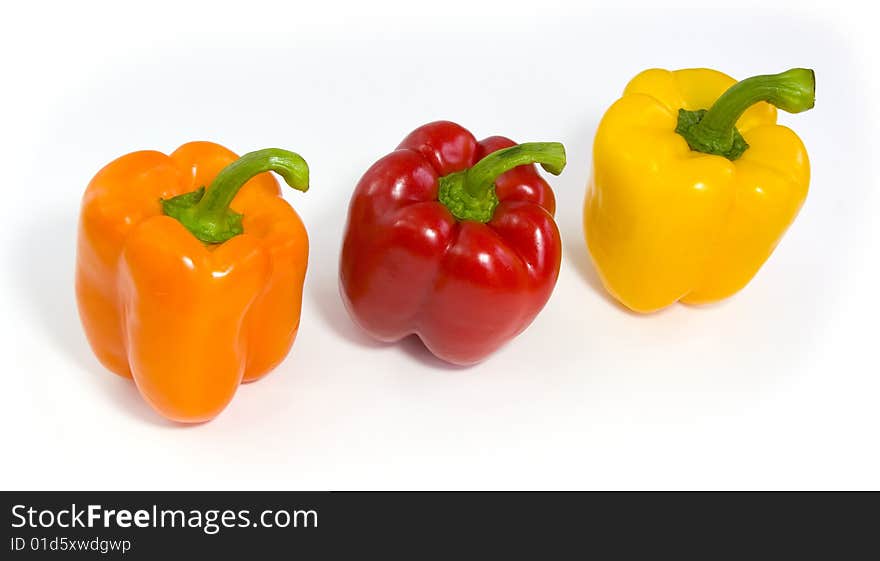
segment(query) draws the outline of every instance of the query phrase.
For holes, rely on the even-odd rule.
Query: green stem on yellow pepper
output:
[[[812,108],[815,103],[815,75],[811,69],[795,68],[779,74],[755,76],[739,82],[731,87],[715,101],[711,108],[693,111],[680,109],[676,132],[684,137],[691,149],[699,152],[723,156],[731,160],[737,160],[749,146],[734,125],[747,109],[756,103],[766,101],[789,113],[798,113]]]
[[[182,223],[195,237],[206,243],[221,243],[243,232],[242,215],[232,210],[229,206],[242,186],[253,177],[261,173],[272,171],[280,175],[290,187],[302,191],[307,191],[309,186],[309,169],[304,159],[296,153],[281,149],[269,148],[246,154],[220,171],[207,189],[203,186],[194,191],[161,201],[164,213]]]

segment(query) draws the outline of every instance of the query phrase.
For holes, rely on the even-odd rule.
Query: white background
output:
[[[581,2],[456,1],[410,2],[110,2],[18,3],[5,7],[0,38],[0,181],[0,297],[2,488],[272,489],[429,488],[880,488],[880,370],[877,363],[880,275],[877,219],[878,53],[876,15],[855,4],[795,2],[664,2],[594,6]],[[164,422],[142,402],[132,384],[105,371],[94,358],[80,329],[73,296],[75,230],[80,196],[94,172],[117,156],[138,149],[170,150],[189,139],[213,139],[241,153],[272,145],[303,153],[313,170],[309,193],[284,192],[308,226],[312,246],[300,334],[288,359],[266,379],[242,388],[222,416],[202,426],[181,427]],[[581,204],[591,163],[590,148],[598,119],[637,71],[655,67],[710,66],[740,78],[804,65],[816,69],[819,96],[814,111],[780,119],[798,132],[811,152],[812,190],[801,214],[771,259],[744,292],[721,304],[699,309],[677,306],[647,318],[624,312],[601,291],[581,238]],[[480,366],[463,370],[443,366],[414,341],[388,346],[373,344],[350,322],[337,293],[338,254],[348,198],[361,173],[419,124],[442,118],[458,121],[480,137],[501,133],[520,141],[564,141],[569,154],[568,169],[553,181],[565,248],[559,284],[544,311],[524,334]]]

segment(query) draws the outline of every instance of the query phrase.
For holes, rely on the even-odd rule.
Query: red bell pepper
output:
[[[416,333],[432,353],[445,361],[463,365],[477,363],[524,330],[532,322],[549,298],[557,280],[561,259],[561,240],[554,218],[555,200],[551,189],[532,164],[537,163],[556,176],[565,166],[565,151],[560,143],[528,143],[519,145],[499,135],[478,142],[470,132],[455,123],[440,121],[417,128],[395,150],[375,163],[359,181],[351,201],[341,257],[340,280],[341,295],[353,320],[375,338],[389,343]]]

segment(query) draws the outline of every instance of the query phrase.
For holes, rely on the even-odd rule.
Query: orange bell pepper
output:
[[[168,155],[153,150],[127,154],[105,166],[91,181],[82,200],[76,263],[76,293],[80,316],[91,347],[103,365],[119,375],[133,378],[142,396],[159,414],[179,422],[202,422],[214,418],[230,402],[239,384],[261,378],[283,360],[297,335],[308,255],[307,233],[299,216],[280,195],[279,183],[268,171],[279,173],[289,185],[304,192],[308,187],[308,164],[298,155],[278,148],[258,151],[240,157],[223,147],[210,142],[190,142]]]

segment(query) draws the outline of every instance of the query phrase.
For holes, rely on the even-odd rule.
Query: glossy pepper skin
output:
[[[793,113],[812,108],[816,88],[811,70],[795,69],[776,75],[755,77],[739,83],[727,75],[708,69],[667,70],[651,69],[636,76],[600,122],[593,148],[593,172],[585,202],[584,225],[589,251],[606,289],[624,305],[638,312],[653,312],[678,301],[698,305],[726,298],[743,288],[763,265],[797,215],[807,195],[810,170],[806,147],[792,130],[776,124],[777,107]]]
[[[155,151],[134,152],[109,163],[91,181],[82,200],[76,264],[76,293],[81,320],[92,349],[108,370],[133,379],[145,400],[164,417],[181,422],[204,422],[216,416],[229,403],[240,383],[259,379],[282,361],[293,343],[299,326],[302,289],[308,257],[307,233],[297,214],[281,196],[278,181],[265,170],[279,171],[294,186],[304,191],[309,183],[306,163],[293,153],[271,149],[240,158],[222,146],[207,142],[190,142],[168,155]],[[226,199],[231,199],[231,212],[225,207],[229,202],[215,198],[207,217],[190,214],[185,224],[165,212],[172,207],[196,209],[196,202],[208,202],[212,189],[221,184]],[[199,235],[217,237],[211,242],[202,241],[188,227],[210,231]]]
[[[476,364],[526,328],[547,302],[556,283],[561,259],[560,235],[554,221],[555,201],[552,191],[531,163],[538,162],[557,175],[564,165],[564,149],[557,143],[518,144],[497,135],[478,142],[470,132],[455,123],[441,121],[422,126],[406,137],[397,149],[375,163],[361,178],[351,200],[341,256],[340,291],[352,319],[375,338],[389,343],[416,333],[432,353],[443,360],[460,365]],[[444,188],[467,176],[484,186],[473,190],[474,198],[444,195]],[[497,153],[482,166],[474,166],[493,153]]]

